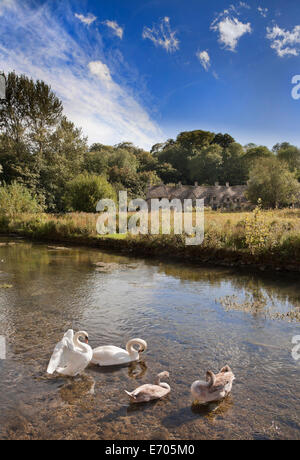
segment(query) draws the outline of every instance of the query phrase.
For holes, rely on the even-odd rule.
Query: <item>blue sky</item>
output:
[[[287,141],[300,145],[300,101],[292,98],[292,76],[300,74],[300,2],[296,0],[254,0],[242,2],[195,0],[94,0],[80,1],[0,0],[0,70],[22,72],[36,79],[42,79],[49,83],[63,101],[66,113],[77,125],[82,127],[90,142],[113,144],[123,141],[131,141],[145,148],[172,137],[185,130],[204,129],[216,132],[228,132],[243,144],[250,142],[271,146],[278,142]]]

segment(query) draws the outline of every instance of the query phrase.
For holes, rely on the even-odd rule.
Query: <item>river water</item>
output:
[[[8,240],[0,239],[0,334],[6,338],[6,360],[0,360],[0,439],[151,439],[155,440],[204,439],[300,439],[300,361],[292,358],[292,338],[300,333],[299,323],[270,318],[265,312],[267,307],[282,312],[300,308],[299,276],[291,275],[257,273],[231,269],[206,268],[183,264],[131,258],[84,248],[55,248],[15,239],[4,245]],[[130,338],[139,337],[147,341],[148,349],[141,362],[123,367],[110,368],[88,367],[82,375],[74,379],[46,375],[47,364],[55,345],[68,328],[88,331],[92,347],[109,344],[124,347]],[[236,376],[231,395],[223,401],[205,406],[193,406],[190,394],[190,385],[194,380],[205,377],[206,369],[217,370],[229,363]],[[170,372],[171,393],[162,401],[141,405],[131,405],[123,389],[131,390],[144,383],[151,383],[157,373],[165,370]],[[218,299],[232,294],[243,300],[247,295],[267,298],[267,305],[254,313],[241,311],[226,311]],[[96,262],[113,263],[108,270],[97,269]]]

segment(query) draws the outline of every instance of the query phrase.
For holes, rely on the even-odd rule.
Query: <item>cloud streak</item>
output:
[[[112,30],[114,34],[122,40],[123,38],[124,30],[121,26],[120,27],[116,21],[107,20],[103,22],[105,23],[104,24]]]
[[[155,45],[164,48],[167,52],[172,53],[179,49],[179,41],[176,36],[176,31],[171,31],[170,21],[170,17],[164,17],[158,24],[154,24],[152,28],[144,27],[142,35],[143,39],[148,39],[152,41]]]
[[[91,44],[89,40],[89,33],[81,28],[77,30],[74,21],[74,15],[73,11],[66,12],[65,5],[63,10],[65,14],[64,21],[70,21],[69,27],[62,21],[60,12],[52,12],[47,5],[33,10],[22,3],[18,3],[13,14],[6,14],[0,24],[1,41],[0,46],[0,67],[7,72],[14,70],[18,73],[23,73],[35,79],[41,79],[48,83],[63,101],[66,114],[77,125],[82,127],[84,132],[89,138],[89,142],[100,142],[108,144],[113,144],[129,139],[147,149],[161,138],[161,132],[132,92],[119,74],[115,62],[111,63],[107,61],[100,34]],[[93,33],[93,40],[98,32]],[[67,31],[72,29],[72,35]]]
[[[300,50],[300,25],[295,26],[291,31],[280,28],[277,24],[275,26],[267,28],[267,37],[271,42],[271,48],[275,50],[278,56],[282,58],[286,56],[299,56]]]
[[[98,19],[97,18],[95,15],[94,15],[90,13],[86,16],[82,15],[84,14],[79,14],[75,13],[75,17],[78,19],[84,24],[88,26],[89,26]]]

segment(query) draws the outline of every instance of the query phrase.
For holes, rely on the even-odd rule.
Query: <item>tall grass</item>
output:
[[[203,244],[198,246],[185,247],[185,235],[155,235],[135,236],[127,235],[123,236],[111,235],[105,237],[97,235],[96,226],[98,215],[85,213],[73,213],[61,215],[39,214],[21,214],[14,217],[0,216],[0,233],[15,233],[32,238],[39,239],[67,240],[98,239],[102,240],[106,238],[124,239],[130,246],[134,246],[156,252],[162,249],[175,249],[180,252],[186,252],[190,255],[220,251],[220,253],[246,254],[258,257],[262,255],[300,264],[300,210],[285,209],[281,210],[263,211],[258,207],[253,212],[231,213],[225,213],[209,210],[205,212],[205,236]]]

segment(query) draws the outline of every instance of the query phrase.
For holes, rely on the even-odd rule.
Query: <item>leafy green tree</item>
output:
[[[194,153],[194,152],[184,148],[177,143],[166,146],[158,155],[158,160],[160,164],[170,164],[173,169],[177,171],[178,179],[184,183],[189,183],[189,173],[188,164],[190,155]]]
[[[255,204],[261,199],[262,203],[265,208],[275,208],[292,205],[299,199],[300,189],[300,185],[294,174],[289,171],[288,167],[283,164],[277,157],[270,157],[269,158],[259,159],[250,171],[250,179],[248,183],[247,194],[249,200]]]
[[[219,133],[215,135],[215,136],[212,143],[220,145],[221,147],[225,149],[229,147],[232,143],[235,143],[235,139],[233,137],[226,133],[226,134]]]
[[[146,151],[141,150],[136,156],[137,159],[139,164],[138,165],[138,170],[139,172],[150,171],[155,171],[158,165],[158,160],[150,153]]]
[[[5,215],[11,218],[23,213],[37,213],[43,211],[43,206],[38,200],[36,196],[32,195],[28,189],[21,184],[14,182],[8,185],[4,185],[0,187],[0,214]]]
[[[62,117],[61,121],[57,126],[55,131],[49,137],[49,143],[47,148],[45,148],[39,160],[39,178],[39,186],[45,197],[48,210],[53,211],[63,211],[65,206],[64,197],[66,183],[70,181],[77,176],[81,172],[85,154],[87,149],[86,140],[82,135],[81,129],[76,128],[72,122],[68,121],[66,117]]]
[[[282,147],[277,151],[277,155],[280,160],[285,162],[288,166],[291,172],[296,172],[299,178],[300,174],[300,149],[295,146],[285,143],[288,144]]]
[[[115,190],[105,177],[86,173],[79,175],[67,184],[65,198],[67,208],[72,211],[85,212],[96,212],[96,206],[99,200],[106,198],[116,200],[116,195]]]
[[[193,131],[185,132],[180,133],[177,137],[176,142],[181,146],[186,149],[194,149],[192,148],[200,149],[209,146],[213,142],[215,135],[214,133],[208,131],[198,130]]]
[[[223,148],[222,155],[222,164],[220,168],[219,182],[224,184],[228,182],[232,185],[238,185],[246,183],[248,176],[248,169],[245,163],[244,158],[244,151],[243,147],[239,144],[234,142],[229,144],[227,148]]]
[[[222,147],[216,144],[212,145],[199,151],[189,160],[189,166],[190,176],[192,181],[196,180],[202,184],[214,184],[218,179],[222,162]]]
[[[272,151],[276,154],[281,150],[287,149],[287,148],[291,147],[291,144],[288,142],[281,142],[283,143],[278,143],[273,146]]]
[[[161,181],[167,184],[170,183],[176,183],[179,181],[180,177],[180,173],[169,163],[163,163],[161,164],[159,163],[156,168],[156,172]]]
[[[14,72],[7,74],[6,101],[0,107],[0,131],[17,144],[22,143],[30,144],[32,151],[41,151],[47,139],[47,133],[56,126],[62,115],[63,110],[61,101],[59,100],[48,85],[39,80],[35,82],[24,75],[19,76]]]
[[[62,211],[65,183],[81,172],[84,156],[87,149],[86,139],[82,135],[81,130],[76,128],[63,114],[62,104],[48,85],[40,81],[35,82],[24,75],[19,76],[12,72],[7,76],[7,99],[0,110],[0,162],[3,167],[3,178],[6,183],[10,183],[16,180],[22,183],[40,197],[45,197],[47,209],[51,211]]]
[[[250,170],[255,163],[259,160],[261,159],[262,160],[266,158],[274,157],[274,154],[265,146],[254,146],[256,147],[252,147],[248,148],[244,156],[244,159],[245,163],[249,170]]]

